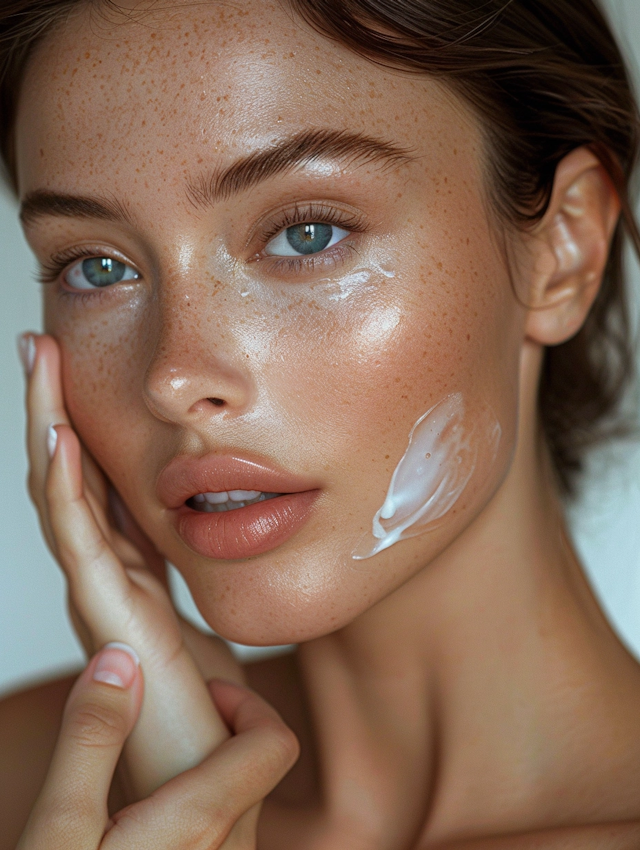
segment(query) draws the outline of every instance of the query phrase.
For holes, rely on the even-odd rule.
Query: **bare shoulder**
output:
[[[63,710],[68,695],[76,676],[69,675],[9,695],[0,700],[0,822],[2,826],[0,833],[0,850],[13,850],[44,780],[58,734]]]
[[[522,835],[498,836],[473,840],[454,841],[446,844],[431,845],[429,850],[637,850],[640,846],[640,819],[632,822],[622,822],[570,828],[547,830]]]

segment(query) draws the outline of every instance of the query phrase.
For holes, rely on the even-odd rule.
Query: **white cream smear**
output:
[[[465,406],[462,394],[458,392],[450,395],[434,406],[417,421],[410,433],[408,447],[393,473],[385,501],[373,518],[372,530],[363,537],[352,554],[353,560],[365,560],[390,547],[401,540],[417,536],[428,531],[451,510],[462,494],[476,470],[480,445],[484,457],[492,464],[496,456],[501,434],[501,428],[492,410],[487,407],[470,422],[465,420]]]
[[[395,273],[383,267],[375,262],[371,262],[371,268],[359,268],[352,272],[342,276],[335,280],[328,279],[332,282],[337,290],[329,294],[329,301],[341,301],[351,296],[355,293],[361,290],[370,283],[372,277],[378,276],[382,278],[390,279],[395,277]]]

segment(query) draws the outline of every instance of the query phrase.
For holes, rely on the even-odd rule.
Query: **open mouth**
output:
[[[321,490],[317,481],[308,476],[295,475],[267,462],[233,455],[222,455],[212,452],[203,456],[178,455],[170,461],[160,474],[157,484],[158,499],[168,510],[168,516],[180,538],[194,552],[207,558],[232,560],[254,557],[282,545],[300,531],[311,516]]]
[[[250,557],[269,551],[292,537],[306,522],[320,491],[316,489],[291,493],[275,493],[256,490],[234,490],[201,492],[187,499],[176,513],[177,530],[184,541],[196,552],[210,558],[234,559]]]
[[[187,500],[186,505],[196,511],[208,513],[231,511],[275,498],[284,494],[278,493],[270,493],[253,490],[231,490],[227,491],[199,493]]]

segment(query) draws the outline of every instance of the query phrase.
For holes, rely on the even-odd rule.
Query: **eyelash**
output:
[[[83,259],[89,259],[98,256],[109,256],[110,252],[95,248],[91,246],[72,248],[52,256],[49,262],[42,262],[39,267],[37,274],[38,281],[43,285],[47,285],[56,283],[62,273],[70,266],[77,261]],[[89,290],[84,292],[78,290],[78,295],[89,294],[95,294]],[[96,289],[96,293],[104,291]]]
[[[261,245],[266,246],[276,235],[290,227],[306,223],[324,223],[348,230],[350,234],[365,233],[368,229],[364,216],[356,211],[349,212],[317,203],[305,205],[296,204],[292,209],[282,211],[277,219],[268,226],[260,235]],[[262,263],[268,262],[275,271],[283,271],[291,273],[298,273],[304,271],[313,271],[318,264],[336,263],[344,260],[347,252],[356,252],[356,247],[351,244],[345,244],[346,238],[329,249],[310,255],[302,255],[298,257],[281,257],[256,254],[253,259]]]
[[[280,232],[298,224],[320,222],[342,228],[353,234],[366,232],[368,228],[362,215],[356,212],[348,212],[319,204],[310,204],[305,206],[295,205],[292,209],[282,211],[277,220],[273,222],[259,235],[263,248]],[[351,244],[344,245],[345,239],[331,248],[313,255],[294,257],[280,257],[258,253],[252,258],[262,263],[267,261],[276,272],[280,270],[295,274],[305,271],[313,271],[318,264],[335,263],[345,259],[345,253],[355,251],[355,247]],[[55,284],[67,268],[78,260],[92,258],[98,255],[108,256],[109,252],[90,246],[72,248],[52,256],[49,261],[40,264],[37,274],[38,281],[43,285]],[[110,287],[103,290],[79,291],[72,293],[74,297],[93,297],[106,293]]]

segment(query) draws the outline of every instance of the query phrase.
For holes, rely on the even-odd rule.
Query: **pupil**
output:
[[[287,240],[292,248],[297,252],[303,254],[310,254],[318,252],[322,250],[328,245],[331,240],[333,228],[332,225],[324,223],[307,223],[288,227],[286,233]]]
[[[83,261],[82,266],[83,273],[88,281],[93,285],[98,287],[110,285],[121,281],[124,277],[126,269],[125,264],[113,259],[104,257],[100,258],[90,258]]]

